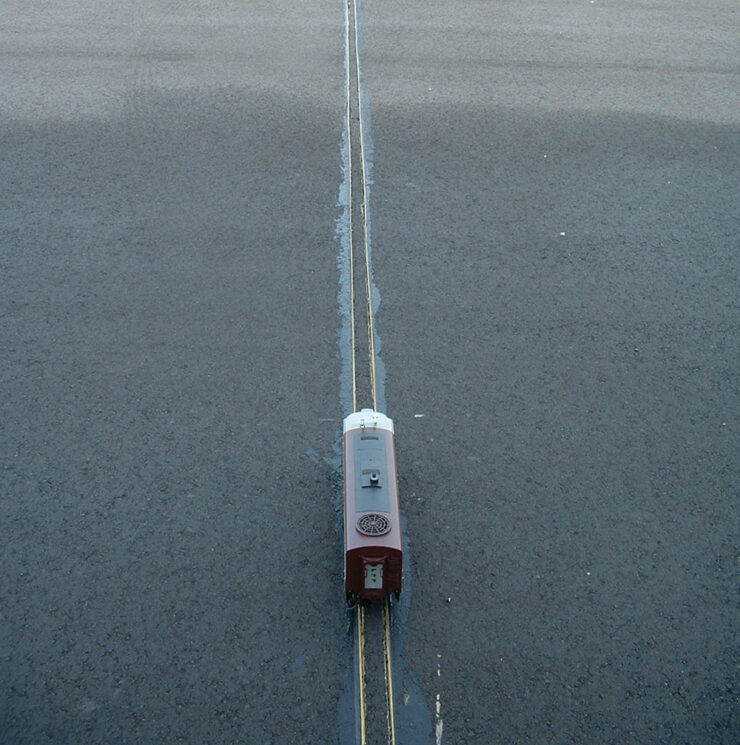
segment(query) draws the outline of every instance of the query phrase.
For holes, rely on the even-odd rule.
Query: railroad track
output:
[[[379,607],[357,605],[355,634],[358,687],[358,719],[356,728],[357,742],[363,745],[396,745],[393,678],[390,626],[391,605],[387,597]]]
[[[349,223],[348,230],[350,283],[352,410],[357,412],[363,405],[377,410],[378,403],[376,373],[376,340],[373,319],[371,258],[369,233],[368,166],[366,158],[360,58],[360,32],[358,26],[358,0],[345,0],[345,89],[346,97],[345,140]],[[381,602],[366,606],[358,601],[355,611],[354,636],[356,688],[356,742],[360,745],[396,745],[393,675],[391,647],[391,605],[388,597]]]

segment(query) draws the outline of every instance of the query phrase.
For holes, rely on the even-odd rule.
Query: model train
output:
[[[345,588],[348,602],[353,603],[360,599],[366,601],[384,598],[392,593],[398,598],[402,584],[402,540],[399,507],[393,420],[385,415],[372,409],[364,409],[345,418],[343,430],[344,498],[345,570]]]

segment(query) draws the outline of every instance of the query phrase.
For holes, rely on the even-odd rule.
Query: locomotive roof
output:
[[[343,430],[345,433],[350,430],[363,427],[383,429],[394,433],[394,428],[393,421],[383,413],[367,408],[358,412],[354,412],[345,418]]]

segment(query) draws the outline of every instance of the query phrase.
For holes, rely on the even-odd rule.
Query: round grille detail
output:
[[[369,536],[379,536],[390,532],[391,528],[390,520],[385,515],[374,513],[362,515],[357,521],[356,526],[359,533]]]

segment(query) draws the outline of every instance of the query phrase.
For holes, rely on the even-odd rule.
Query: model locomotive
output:
[[[350,414],[344,421],[343,434],[345,565],[345,587],[348,601],[381,599],[392,593],[398,598],[402,584],[402,549],[393,421],[385,415],[370,408]]]

